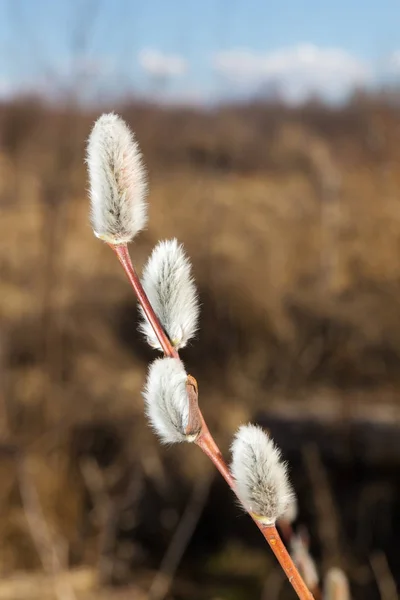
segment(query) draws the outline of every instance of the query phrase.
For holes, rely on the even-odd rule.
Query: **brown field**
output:
[[[355,599],[396,598],[377,594],[377,586],[400,578],[397,537],[400,533],[399,445],[400,400],[400,111],[386,98],[357,98],[339,111],[315,104],[298,109],[259,104],[206,111],[128,104],[119,108],[137,133],[150,171],[150,227],[130,246],[134,264],[140,269],[158,239],[178,237],[191,257],[202,304],[201,330],[182,358],[199,381],[201,405],[225,453],[236,426],[254,418],[270,427],[289,457],[300,504],[299,523],[307,524],[319,570],[338,564],[348,572]],[[290,590],[281,584],[275,562],[223,486],[195,447],[161,448],[145,423],[141,395],[147,365],[153,356],[137,332],[136,302],[111,250],[94,238],[89,225],[83,148],[95,115],[73,106],[52,108],[30,98],[0,106],[0,440],[2,453],[0,487],[0,599],[69,598],[71,580],[78,598],[145,598],[187,502],[202,505],[200,519],[172,583],[170,598],[216,599],[291,598]],[[55,569],[69,570],[64,597],[51,577]],[[32,535],[26,503],[30,501],[39,541]]]

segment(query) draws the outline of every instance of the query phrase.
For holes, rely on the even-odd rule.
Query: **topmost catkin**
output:
[[[142,160],[141,152],[132,132],[124,121],[117,115],[112,113],[102,115],[96,122],[89,137],[87,149],[87,161],[89,174],[91,209],[91,221],[95,235],[106,242],[116,245],[128,243],[145,227],[147,220],[147,205],[146,201],[147,189],[146,173]]]

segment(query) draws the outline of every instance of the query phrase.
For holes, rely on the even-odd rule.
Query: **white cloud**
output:
[[[268,53],[256,53],[250,50],[240,49],[235,49],[215,54],[212,62],[215,70],[226,78],[230,82],[237,85],[249,85],[274,83],[286,99],[295,101],[300,100],[312,93],[317,93],[326,97],[339,96],[357,85],[369,84],[373,79],[373,70],[369,64],[358,59],[341,48],[320,48],[311,44],[302,44],[297,46],[279,49]]]
[[[186,61],[182,56],[171,54],[169,55],[154,49],[144,49],[139,54],[138,60],[141,67],[151,75],[161,77],[175,77],[184,75],[187,71],[188,66]]]
[[[400,50],[396,50],[398,51],[393,52],[389,58],[387,62],[387,69],[390,74],[393,74],[398,75],[400,72]]]
[[[4,79],[0,79],[0,98],[6,98],[10,95],[11,95],[13,90],[11,84],[10,86],[10,82]]]
[[[29,93],[37,90],[37,87],[32,86],[32,90],[28,85],[26,81],[16,81],[9,79],[2,78],[4,79],[0,79],[0,100],[9,100],[16,96]]]

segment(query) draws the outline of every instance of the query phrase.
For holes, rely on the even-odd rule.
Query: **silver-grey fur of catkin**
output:
[[[282,460],[280,451],[266,433],[259,427],[252,424],[241,426],[237,432],[231,447],[232,455],[231,471],[236,483],[238,495],[244,506],[257,520],[267,525],[273,525],[288,509],[293,499],[293,491],[288,479],[287,469],[286,465]]]
[[[293,494],[291,499],[285,511],[280,517],[283,520],[291,524],[293,524],[296,519],[297,519],[298,515],[298,505],[296,496]]]
[[[142,280],[143,287],[155,312],[174,347],[178,349],[184,347],[196,332],[198,324],[199,306],[198,297],[194,281],[191,272],[191,264],[186,256],[182,245],[175,239],[159,242],[153,251],[143,271]],[[142,320],[140,328],[151,346],[162,351],[159,341],[140,306]]]
[[[87,161],[89,177],[91,209],[91,221],[95,235],[106,242],[117,245],[130,242],[145,226],[147,221],[147,206],[146,202],[147,188],[146,175],[140,150],[132,132],[124,121],[117,115],[112,113],[102,115],[96,122],[89,136],[87,148]]]
[[[154,430],[160,438],[163,443],[169,444],[186,441],[193,442],[196,436],[186,434],[189,421],[189,400],[186,386],[188,376],[182,363],[179,359],[166,357],[157,359],[150,365],[146,385],[143,393],[145,402],[146,413]]]

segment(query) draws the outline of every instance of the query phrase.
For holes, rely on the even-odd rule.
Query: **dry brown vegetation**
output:
[[[204,111],[129,104],[117,108],[137,132],[150,172],[150,228],[131,246],[131,255],[139,269],[158,239],[178,236],[191,256],[202,302],[201,332],[183,358],[198,380],[203,409],[225,452],[237,424],[255,418],[269,426],[289,457],[300,502],[300,520],[310,528],[312,548],[322,570],[339,563],[348,571],[355,599],[377,598],[377,585],[399,576],[400,490],[396,475],[399,467],[398,429],[400,420],[400,110],[383,99],[356,98],[340,111],[312,103],[297,110],[263,103]],[[115,598],[145,598],[188,501],[200,504],[202,514],[172,587],[174,598],[290,598],[290,592],[277,577],[274,562],[245,518],[238,519],[234,502],[194,448],[160,449],[143,416],[141,390],[150,353],[136,331],[136,304],[112,253],[93,236],[88,223],[84,144],[96,113],[74,107],[51,107],[28,98],[0,106],[0,312],[0,422],[1,426],[0,501],[0,598],[71,598],[71,588],[57,590],[39,571],[53,573],[55,554],[61,570],[70,567],[78,598],[113,597],[110,591],[93,592],[94,581],[130,585],[113,591]],[[29,512],[46,531],[37,541],[28,525]]]

